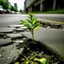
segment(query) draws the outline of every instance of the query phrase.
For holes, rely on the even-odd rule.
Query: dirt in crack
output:
[[[29,43],[25,48],[23,52],[24,53],[21,53],[17,60],[11,63],[12,64],[17,64],[15,63],[22,64],[44,64],[42,63],[47,64],[61,64],[60,61],[60,59],[51,54],[46,54],[48,53],[44,52],[40,46],[40,44],[35,43],[37,44],[31,43]],[[28,42],[29,42],[29,41],[28,40]]]

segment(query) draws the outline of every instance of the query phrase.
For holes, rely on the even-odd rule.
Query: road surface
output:
[[[45,45],[49,46],[49,47],[53,48],[54,50],[57,50],[58,53],[60,53],[60,55],[64,57],[64,30],[60,30],[59,29],[57,30],[57,29],[47,29],[46,27],[45,29],[41,29],[41,31],[40,30],[35,34],[36,35],[39,37],[35,39],[40,40],[42,42],[43,41],[43,43],[45,43]],[[19,20],[23,19],[22,20],[25,20],[27,18],[27,15],[24,14],[2,14],[2,15],[0,15],[0,29],[1,27],[7,27],[8,25],[18,24],[19,23]],[[57,22],[63,22],[64,23],[64,15],[63,14],[36,14],[36,16],[37,18],[45,19],[45,20],[57,21]],[[28,33],[28,36],[30,36],[30,34]],[[25,33],[27,35],[27,34]],[[38,35],[39,34],[39,36]],[[41,37],[41,36],[43,36]],[[41,34],[42,34],[42,35]],[[41,36],[40,35],[41,35]]]
[[[0,27],[7,27],[8,25],[17,24],[20,22],[18,21],[22,19],[23,20],[27,18],[27,14],[0,14]],[[38,19],[39,18],[47,20],[50,20],[60,22],[64,22],[64,14],[37,14],[35,15]]]
[[[55,21],[62,22],[64,22],[64,14],[36,14],[37,17],[42,19]]]

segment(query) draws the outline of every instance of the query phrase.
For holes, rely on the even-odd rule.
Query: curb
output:
[[[41,45],[46,51],[47,52],[54,55],[58,58],[62,60],[63,59],[64,61],[64,57],[62,57],[59,53],[59,52],[48,46],[41,42],[40,43]]]

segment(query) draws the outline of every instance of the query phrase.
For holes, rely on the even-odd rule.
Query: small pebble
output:
[[[0,55],[0,59],[2,57],[1,53]]]
[[[10,57],[6,57],[9,59],[10,59]]]

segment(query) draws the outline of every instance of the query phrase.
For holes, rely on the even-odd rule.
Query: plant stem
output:
[[[32,38],[34,44],[34,31],[32,29]]]
[[[29,60],[28,59],[25,55],[21,54],[25,59],[25,60]]]

